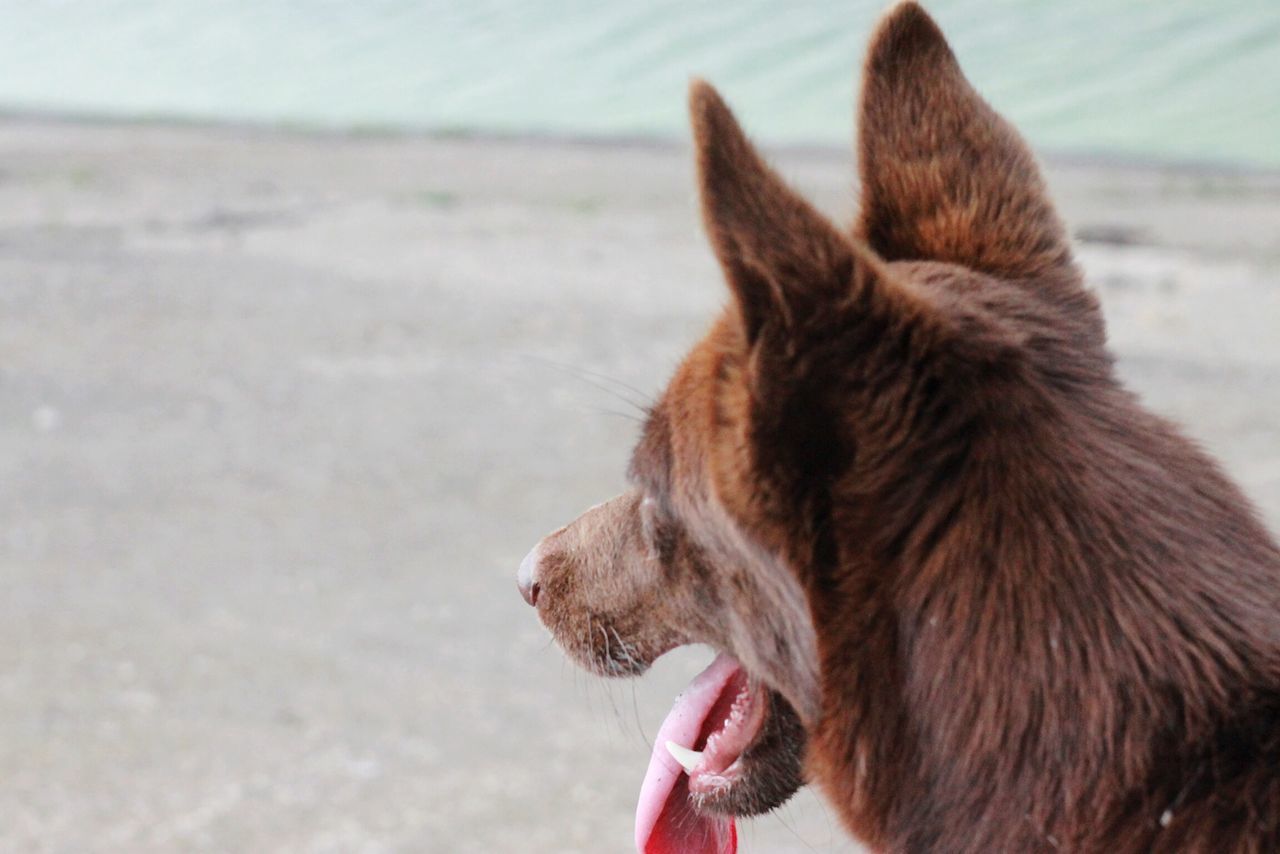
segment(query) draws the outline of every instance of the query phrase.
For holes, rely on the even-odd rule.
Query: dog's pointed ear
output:
[[[1013,280],[1040,276],[1071,265],[1068,237],[1051,204],[1032,153],[1017,132],[980,97],[965,78],[939,27],[917,3],[907,0],[888,12],[873,35],[865,67],[859,119],[858,148],[862,201],[858,233],[885,260],[916,259],[956,263]]]
[[[708,235],[736,300],[747,341],[754,342],[767,324],[776,324],[791,332],[823,301],[848,293],[855,267],[854,243],[783,181],[762,159],[714,88],[702,81],[694,81],[690,90],[690,105],[704,222]]]

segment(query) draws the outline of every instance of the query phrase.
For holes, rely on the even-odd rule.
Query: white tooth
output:
[[[686,771],[691,773],[697,768],[701,761],[703,756],[702,752],[692,750],[677,744],[672,741],[665,741],[665,747],[671,755]]]

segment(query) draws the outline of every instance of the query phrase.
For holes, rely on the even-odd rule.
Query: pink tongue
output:
[[[705,817],[695,812],[689,803],[687,777],[682,775],[666,800],[648,838],[638,849],[643,854],[734,854],[737,849],[736,829],[732,820],[720,817]]]
[[[704,816],[695,812],[689,800],[688,778],[664,745],[669,741],[693,750],[700,735],[706,718],[729,683],[740,670],[738,662],[726,654],[720,654],[690,685],[676,700],[658,732],[637,805],[635,835],[637,850],[643,854],[733,854],[736,850],[736,832],[733,822],[728,818]]]

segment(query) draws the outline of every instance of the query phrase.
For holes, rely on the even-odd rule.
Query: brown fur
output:
[[[1018,135],[969,87],[935,23],[909,1],[890,12],[871,41],[860,111],[861,214],[850,234],[833,227],[764,164],[714,90],[696,82],[691,102],[706,227],[735,299],[679,369],[651,416],[632,462],[633,489],[547,538],[539,547],[540,614],[566,649],[599,673],[636,673],[676,644],[706,642],[731,652],[774,694],[769,735],[748,753],[751,775],[731,799],[704,807],[743,814],[774,806],[800,782],[790,757],[805,752],[805,767],[856,837],[884,851],[1276,851],[1280,843],[1280,552],[1246,500],[1210,458],[1121,387],[1114,374],[1097,301],[1085,288],[1032,156]]]

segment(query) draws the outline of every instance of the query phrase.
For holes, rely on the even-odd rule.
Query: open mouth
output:
[[[637,805],[635,835],[637,850],[646,854],[725,854],[736,850],[736,832],[732,816],[762,812],[783,802],[799,785],[798,725],[790,708],[761,684],[752,680],[733,656],[722,653],[680,694],[659,730]]]

